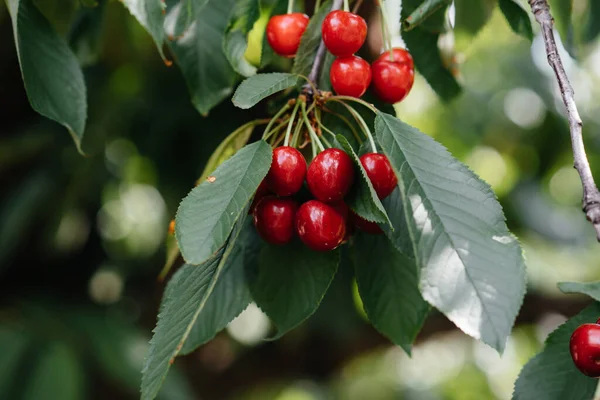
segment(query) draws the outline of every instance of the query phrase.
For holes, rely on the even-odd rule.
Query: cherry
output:
[[[348,57],[336,58],[332,64],[330,70],[330,81],[335,92],[339,95],[343,95],[355,97],[359,97],[363,95],[367,89],[371,81],[371,69],[368,63],[360,57],[352,55]]]
[[[264,178],[259,185],[256,191],[249,209],[248,214],[252,214],[257,205],[261,199],[268,195],[270,192],[267,186],[266,181]]]
[[[394,61],[390,60],[390,56],[389,51],[384,52],[372,63],[372,72],[373,84],[376,92],[381,99],[388,103],[396,103],[404,99],[412,88],[414,81],[414,64],[409,52],[403,49],[393,49]]]
[[[296,232],[303,243],[313,250],[318,251],[329,251],[334,249],[340,245],[345,237],[346,229],[344,218],[332,207],[326,204],[316,200],[310,200],[299,207],[296,214]]]
[[[398,181],[396,176],[387,157],[385,155],[377,153],[367,153],[360,157],[360,161],[377,194],[380,199],[384,199],[392,193],[396,186]]]
[[[340,10],[336,10],[329,13],[325,18],[322,25],[322,38],[325,45],[332,54],[338,57],[345,57],[350,56],[360,49],[365,41],[367,34],[367,24],[363,18],[353,13]]]
[[[351,211],[349,207],[343,199],[330,205],[343,217],[346,225],[346,233],[342,242],[343,243],[347,242],[351,235],[353,234],[354,228],[351,217]]]
[[[309,165],[306,177],[307,184],[310,191],[316,199],[325,202],[336,202],[342,200],[350,189],[354,181],[354,169],[352,161],[349,155],[340,149],[332,148],[325,150],[317,155]]]
[[[289,196],[299,191],[302,186],[307,171],[306,162],[302,154],[295,148],[287,146],[282,146],[274,149],[273,152],[272,164],[266,178],[266,182],[269,189],[274,193],[280,196]]]
[[[573,361],[576,367],[584,374],[591,377],[600,377],[600,324],[587,323],[580,326],[573,332],[570,341],[570,350]]]
[[[309,18],[306,14],[300,13],[289,13],[291,14],[278,15],[271,17],[266,28],[267,39],[270,45],[276,53],[282,56],[290,58],[295,56],[299,46],[301,38],[309,22]]]
[[[359,216],[353,212],[351,212],[350,217],[355,227],[364,232],[372,234],[383,234],[383,230],[379,226],[377,223],[369,221]]]
[[[277,198],[272,196],[268,196],[259,201],[254,211],[254,223],[259,234],[267,242],[280,245],[288,242],[292,239],[294,232],[294,225],[295,217],[298,206],[296,201],[288,198]]]

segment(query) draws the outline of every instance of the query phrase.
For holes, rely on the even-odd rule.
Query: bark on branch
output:
[[[574,92],[563,66],[554,37],[553,26],[554,22],[547,0],[528,0],[536,20],[540,24],[548,61],[554,71],[567,112],[574,160],[574,165],[580,176],[583,188],[583,210],[587,218],[594,226],[598,241],[600,241],[600,194],[594,180],[585,151],[582,134],[582,122],[574,98]]]

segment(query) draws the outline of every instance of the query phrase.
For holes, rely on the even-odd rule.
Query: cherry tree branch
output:
[[[541,28],[546,50],[548,62],[554,71],[567,112],[574,159],[574,166],[579,173],[583,188],[583,210],[587,218],[594,226],[598,241],[600,241],[600,193],[593,178],[583,143],[582,130],[583,125],[574,99],[574,92],[564,68],[557,47],[554,36],[553,27],[554,22],[547,0],[528,0],[533,13]]]
[[[315,58],[313,65],[309,74],[308,79],[317,87],[319,74],[321,70],[326,54],[326,49],[323,40],[321,39]],[[343,0],[333,0],[331,11],[341,9]],[[312,88],[310,84],[306,84],[303,91],[306,93],[312,94]]]

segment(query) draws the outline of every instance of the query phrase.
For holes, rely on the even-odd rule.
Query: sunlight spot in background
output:
[[[142,184],[121,184],[118,191],[118,198],[107,202],[99,211],[97,219],[99,231],[102,237],[109,242],[124,241],[125,249],[115,250],[130,256],[148,256],[157,250],[165,234],[166,216],[166,207],[163,199],[159,192],[153,186]]]
[[[105,150],[105,164],[107,169],[116,176],[121,176],[121,174],[126,165],[127,161],[133,156],[137,155],[137,150],[135,146],[131,141],[124,139],[116,139],[107,144]]]
[[[549,182],[549,192],[554,200],[563,205],[580,205],[582,200],[582,186],[577,171],[571,166],[566,166],[557,170],[552,176]]]
[[[504,112],[509,119],[515,124],[525,129],[532,129],[538,127],[544,120],[546,113],[546,108],[543,101],[537,93],[527,88],[515,88],[506,93],[504,100]]]
[[[568,319],[564,316],[557,313],[545,313],[540,319],[536,325],[535,330],[536,336],[540,342],[540,343],[544,343],[550,333],[556,329]]]
[[[309,381],[302,381],[294,383],[294,385],[284,389],[281,393],[274,398],[274,400],[320,400],[324,398],[319,392],[318,388],[313,382]]]
[[[265,338],[268,334],[271,326],[269,319],[255,303],[251,303],[241,314],[228,324],[227,331],[230,336],[237,341],[245,345],[250,346],[255,345]]]
[[[496,193],[500,196],[509,192],[513,187],[517,179],[517,173],[514,161],[510,158],[499,153],[495,148],[487,146],[476,146],[473,150],[466,158],[465,162],[473,171],[489,184]]]
[[[124,281],[121,275],[112,269],[104,267],[102,267],[94,273],[89,282],[88,290],[91,300],[99,304],[112,304],[120,300],[123,292],[124,285]]]
[[[85,213],[76,209],[72,209],[65,213],[62,217],[55,235],[54,242],[57,249],[62,252],[71,252],[80,249],[87,241],[90,231],[90,224]]]

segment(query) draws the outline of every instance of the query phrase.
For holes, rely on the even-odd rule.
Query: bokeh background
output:
[[[190,190],[212,151],[227,134],[244,122],[267,114],[264,106],[244,112],[225,101],[204,118],[191,105],[184,80],[176,67],[165,67],[150,38],[118,1],[102,2],[100,13],[65,0],[41,7],[72,44],[83,63],[88,90],[89,118],[81,156],[64,128],[37,115],[29,106],[20,76],[9,15],[3,2],[0,6],[0,399],[138,399],[140,374],[164,285],[156,279],[164,263],[167,227],[181,198]],[[465,93],[451,104],[442,104],[420,76],[408,98],[396,108],[400,117],[438,140],[492,185],[505,209],[508,224],[524,246],[528,269],[528,293],[503,357],[463,334],[442,316],[432,313],[417,341],[411,359],[366,323],[347,262],[342,266],[319,311],[303,325],[276,342],[265,341],[271,327],[267,317],[252,305],[211,342],[175,363],[161,393],[161,399],[261,399],[269,400],[374,399],[459,400],[510,399],[514,380],[523,364],[540,349],[546,335],[587,303],[585,298],[560,294],[556,282],[600,280],[600,248],[581,210],[581,186],[572,162],[568,130],[560,98],[539,37],[532,44],[513,34],[498,10],[490,8],[490,22],[474,36],[467,25],[442,39],[444,46],[454,45],[458,53],[447,58],[458,66]],[[583,120],[588,156],[597,178],[600,172],[600,42],[592,41],[563,54]],[[82,34],[69,26],[72,18],[96,20],[97,34]],[[585,20],[588,1],[574,1],[574,19]],[[363,14],[374,16],[371,5],[364,3]]]

